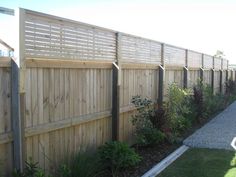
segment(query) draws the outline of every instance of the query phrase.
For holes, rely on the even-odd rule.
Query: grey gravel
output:
[[[231,145],[231,143],[234,137],[236,137],[236,101],[233,103],[227,108],[222,112],[219,114],[209,122],[186,139],[183,141],[184,145],[191,147],[204,148],[219,149],[234,150]]]

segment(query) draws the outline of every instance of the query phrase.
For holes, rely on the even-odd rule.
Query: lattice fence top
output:
[[[213,68],[213,57],[209,55],[204,55],[203,66],[203,68],[209,69]]]
[[[228,61],[225,59],[223,59],[222,64],[222,69],[226,70],[227,68],[228,70]]]
[[[123,62],[132,62],[147,63],[151,63],[160,64],[161,62],[161,44],[158,42],[129,35],[123,34],[119,37],[121,37],[120,50],[120,60]]]
[[[184,66],[186,65],[186,54],[185,49],[179,48],[173,46],[167,45],[165,45],[164,56],[165,65],[169,65]]]
[[[188,50],[188,67],[197,68],[203,67],[202,66],[202,54],[194,51]]]
[[[203,67],[207,69],[213,68],[213,57],[205,54],[202,61],[202,54],[197,52],[166,44],[165,45],[156,41],[111,30],[104,28],[75,21],[41,13],[23,9],[22,10],[24,15],[22,23],[23,29],[21,27],[23,39],[22,41],[24,57],[27,58],[38,58],[88,60],[105,60],[113,62],[118,60],[127,63],[141,63],[162,64],[163,60],[166,66],[178,66],[182,67],[188,65],[188,67],[198,68]],[[215,69],[227,69],[228,61],[224,59],[222,64],[220,59],[215,59]]]
[[[220,58],[216,58],[215,56],[214,61],[214,69],[222,69],[222,59]]]
[[[67,20],[60,19],[59,17],[49,16],[45,16],[44,14],[36,13],[30,11],[26,11],[25,22],[25,51],[26,57],[41,57],[54,58],[77,59],[88,60],[92,59],[105,60],[115,60],[116,56],[116,39],[115,32],[103,29],[100,29],[92,26]]]

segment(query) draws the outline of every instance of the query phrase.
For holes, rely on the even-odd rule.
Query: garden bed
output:
[[[138,154],[142,157],[142,161],[134,168],[128,169],[124,171],[122,171],[119,175],[119,177],[139,177],[146,173],[149,170],[158,163],[179,147],[182,145],[182,141],[190,135],[195,131],[200,128],[208,122],[213,118],[216,116],[213,116],[208,119],[203,120],[201,123],[197,123],[193,125],[190,129],[183,133],[181,139],[179,139],[179,143],[175,143],[175,144],[167,142],[154,146],[147,147],[133,146],[133,147]]]

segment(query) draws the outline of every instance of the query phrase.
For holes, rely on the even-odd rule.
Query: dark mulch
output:
[[[135,146],[133,147],[136,151],[142,158],[142,160],[135,168],[123,171],[119,176],[122,177],[139,177],[149,170],[155,165],[163,159],[180,146],[180,145],[175,144],[171,144],[167,142],[164,143],[156,146],[150,147],[141,147]]]

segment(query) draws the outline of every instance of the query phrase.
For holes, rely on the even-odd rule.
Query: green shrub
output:
[[[162,127],[161,123],[163,122],[165,113],[163,109],[159,109],[155,111],[153,102],[152,101],[146,98],[143,99],[139,96],[134,96],[131,101],[135,106],[137,108],[137,112],[136,114],[132,116],[132,122],[136,129],[135,133],[137,138],[137,144],[140,145],[152,145],[157,144],[164,140],[165,138],[164,134],[160,131],[161,125]]]
[[[183,133],[183,131],[191,126],[191,120],[189,117],[189,116],[192,112],[191,113],[190,101],[190,97],[191,93],[190,90],[180,88],[174,83],[170,85],[168,89],[168,94],[167,99],[164,105],[164,106],[166,110],[166,114],[169,128],[171,129],[171,133],[176,136],[179,136],[182,131]]]
[[[215,94],[212,91],[212,87],[206,84],[203,84],[203,104],[204,108],[203,113],[204,117],[206,118],[213,115],[214,114],[219,111],[223,109],[225,104],[225,99],[224,95],[219,93]]]
[[[161,142],[165,139],[165,135],[161,131],[156,128],[153,128],[145,127],[143,128],[138,130],[137,135],[138,135],[137,138],[137,143],[140,145],[153,145],[157,144]]]
[[[95,153],[84,152],[80,152],[74,156],[71,160],[62,164],[59,168],[56,175],[54,176],[65,177],[95,177],[100,175],[104,172],[104,168],[105,168],[102,163],[101,164],[97,154]]]
[[[193,97],[192,101],[193,103],[192,112],[196,113],[195,114],[194,116],[198,122],[199,123],[200,123],[203,117],[204,113],[204,97],[203,84],[201,80],[197,82],[199,83],[193,87]]]
[[[106,143],[98,149],[98,153],[100,158],[101,163],[105,165],[106,168],[110,170],[113,176],[117,176],[116,175],[120,170],[131,167],[135,166],[139,162],[141,161],[141,157],[137,154],[136,155],[135,151],[131,148],[125,143],[116,141],[111,141],[113,142],[108,142]]]
[[[13,176],[16,177],[51,177],[48,175],[46,175],[45,171],[39,167],[38,168],[38,163],[34,163],[30,157],[29,162],[25,162],[25,166],[26,166],[23,171],[24,172],[20,172],[20,171],[15,169],[13,172]]]
[[[225,82],[226,94],[227,96],[227,94],[230,95],[235,95],[236,93],[236,82],[231,79],[229,79],[229,80]]]

